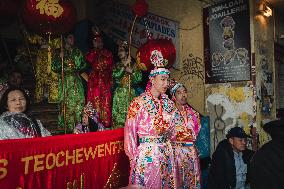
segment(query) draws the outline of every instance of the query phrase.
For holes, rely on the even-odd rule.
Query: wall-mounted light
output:
[[[267,5],[268,4],[264,2],[260,4],[258,12],[260,13],[258,14],[261,14],[266,17],[268,17],[272,16],[272,9]]]

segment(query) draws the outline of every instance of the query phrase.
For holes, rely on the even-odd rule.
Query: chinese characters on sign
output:
[[[60,16],[61,16],[64,10],[62,6],[58,3],[60,1],[58,0],[37,0],[36,10],[37,9],[39,9],[41,15],[42,14],[46,14],[48,16],[54,16],[52,17],[56,18]]]

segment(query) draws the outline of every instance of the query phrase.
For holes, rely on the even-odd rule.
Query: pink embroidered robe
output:
[[[153,98],[149,91],[143,93],[138,97],[134,98],[129,107],[127,118],[124,130],[124,149],[130,160],[131,172],[130,170],[129,184],[140,185],[148,189],[175,188],[176,180],[175,164],[173,150],[173,143],[175,135],[174,133],[175,119],[178,110],[174,107],[174,103],[165,95],[162,95],[160,100]]]
[[[187,189],[200,189],[200,182],[201,172],[199,163],[199,159],[197,150],[194,144],[196,140],[201,127],[200,122],[200,117],[199,113],[192,109],[189,105],[184,105],[184,112],[178,111],[178,123],[176,126],[176,154],[177,176],[177,180],[178,188]]]

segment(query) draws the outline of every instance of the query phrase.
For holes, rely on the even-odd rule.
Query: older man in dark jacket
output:
[[[280,189],[284,188],[284,119],[282,119],[273,121],[265,124],[263,128],[272,138],[272,140],[262,146],[259,150],[254,156],[251,163],[251,171],[250,175],[251,181],[251,189]]]
[[[246,140],[247,136],[243,129],[239,127],[235,127],[230,129],[227,135],[227,139],[225,139],[219,143],[212,157],[212,163],[209,171],[208,182],[208,189],[245,189],[246,183],[248,182],[247,178],[247,166],[253,154],[253,151],[246,149]]]

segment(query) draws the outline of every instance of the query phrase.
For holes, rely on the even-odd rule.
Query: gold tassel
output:
[[[52,56],[51,49],[51,34],[52,33],[48,32],[48,47],[47,62],[48,60],[47,64],[48,62],[47,71],[48,75],[51,71],[51,65],[52,61],[51,63],[52,59],[51,61]]]
[[[120,182],[122,174],[121,173],[119,169],[118,168],[117,163],[115,163],[111,173],[104,187],[104,189],[109,189],[120,188],[118,187],[122,184]]]
[[[81,174],[80,183],[80,189],[84,189],[85,187],[85,183],[84,185],[85,181],[85,174],[83,173]]]

